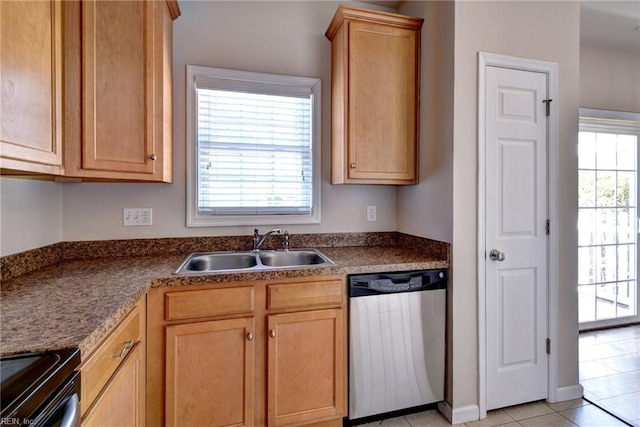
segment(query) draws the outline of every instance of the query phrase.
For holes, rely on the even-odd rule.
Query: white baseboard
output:
[[[561,387],[557,388],[556,394],[556,398],[558,402],[577,399],[583,397],[584,393],[583,387],[579,383],[574,385],[565,387]]]
[[[452,424],[457,424],[479,420],[479,409],[478,405],[469,405],[458,408],[453,408],[445,401],[441,401],[443,402],[438,402],[438,409],[441,414]]]

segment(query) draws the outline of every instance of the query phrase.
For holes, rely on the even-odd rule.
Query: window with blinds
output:
[[[188,118],[190,122],[188,136],[190,148],[189,169],[188,225],[226,225],[319,222],[319,153],[319,115],[320,82],[316,79],[281,76],[188,66],[188,83],[191,87],[188,98]]]

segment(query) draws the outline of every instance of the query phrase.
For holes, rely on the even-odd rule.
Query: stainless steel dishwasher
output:
[[[445,362],[445,334],[447,269],[439,269],[394,273],[349,275],[349,421],[421,406],[444,400]]]

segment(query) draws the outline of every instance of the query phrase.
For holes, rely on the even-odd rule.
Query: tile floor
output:
[[[636,427],[640,427],[640,324],[618,328],[580,333],[579,341],[580,361],[579,367],[580,382],[584,388],[584,398],[596,405],[615,414]]]
[[[490,411],[485,419],[456,425],[470,427],[515,427],[519,426],[528,427],[625,427],[626,424],[597,407],[582,399],[578,399],[554,404],[549,404],[541,401]],[[424,412],[418,413],[361,425],[361,427],[381,426],[386,427],[443,427],[451,425],[436,409]]]

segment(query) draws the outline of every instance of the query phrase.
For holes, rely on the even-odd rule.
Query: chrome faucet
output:
[[[268,236],[275,232],[276,233],[281,233],[281,229],[277,228],[271,230],[266,233],[262,236],[259,235],[259,232],[257,228],[254,229],[253,244],[253,251],[259,251],[260,246],[262,245]]]

